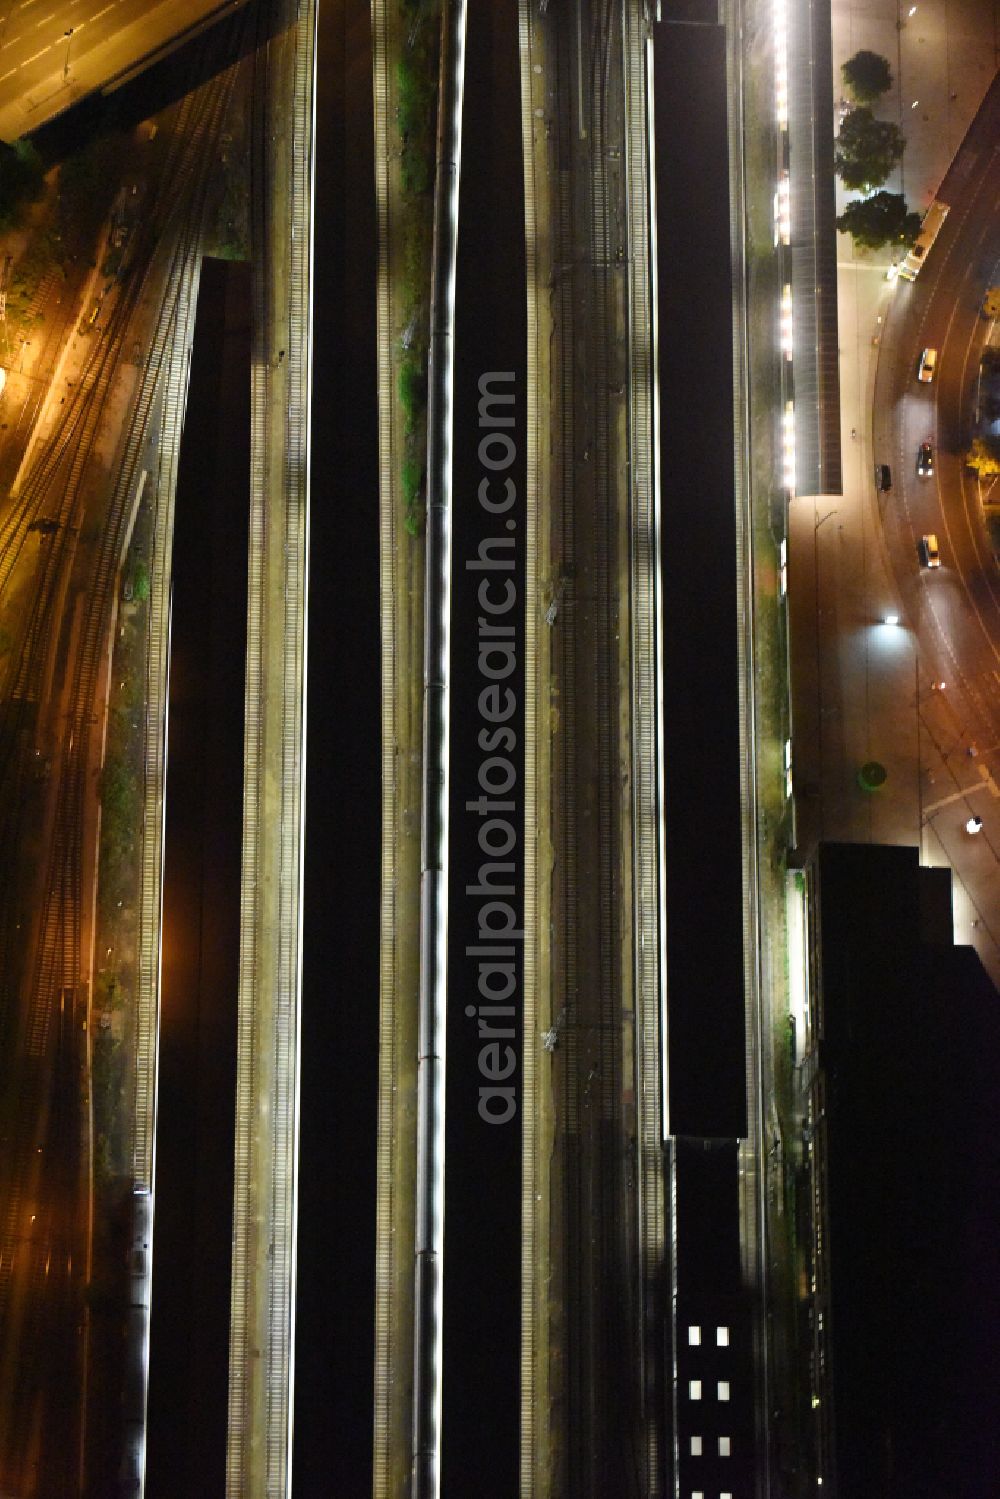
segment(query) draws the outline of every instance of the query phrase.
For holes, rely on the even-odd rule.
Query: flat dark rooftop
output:
[[[932,891],[928,922],[926,883],[939,872],[918,869],[916,849],[823,844],[818,860],[828,1159],[833,1368],[838,1492],[862,1499],[949,1495],[949,1499],[981,1499],[993,1491],[1000,1460],[995,1412],[1000,1404],[1000,1314],[995,1205],[1000,1195],[1000,1012],[997,993],[973,950],[938,941],[940,889]]]
[[[666,904],[670,1130],[677,1134],[736,1138],[746,1132],[743,906],[732,308],[725,32],[721,27],[660,25],[654,31],[662,523]]]

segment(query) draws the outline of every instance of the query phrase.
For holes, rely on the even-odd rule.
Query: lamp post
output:
[[[74,32],[74,28],[69,28],[64,31],[64,35],[67,41],[67,46],[63,76],[65,84],[68,80],[69,66],[71,39]]]

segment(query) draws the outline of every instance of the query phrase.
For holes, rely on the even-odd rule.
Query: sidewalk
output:
[[[894,292],[884,275],[890,252],[855,254],[850,237],[838,235],[838,288],[844,495],[794,498],[790,508],[790,569],[795,577],[793,631],[800,644],[796,669],[796,717],[800,840],[805,847],[817,838],[921,845],[923,862],[953,866],[956,942],[974,944],[994,981],[1000,986],[1000,906],[995,848],[1000,847],[1000,799],[978,770],[929,729],[942,709],[930,707],[934,667],[917,659],[912,632],[883,623],[887,613],[903,614],[888,561],[872,467],[886,456],[872,450],[872,401],[881,332]],[[894,86],[875,109],[879,117],[897,120],[907,139],[906,157],[885,188],[906,193],[910,207],[922,212],[931,201],[994,76],[997,53],[997,20],[991,0],[918,0],[916,6],[884,0],[867,5],[834,0],[832,26],[835,102],[842,98],[840,66],[863,47],[889,58]],[[865,794],[856,783],[859,767],[871,758],[885,764],[889,779],[878,794]],[[986,836],[969,837],[963,824],[974,812],[984,817]],[[838,186],[838,213],[848,197]]]

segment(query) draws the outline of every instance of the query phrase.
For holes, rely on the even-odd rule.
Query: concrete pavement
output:
[[[907,624],[889,563],[880,507],[887,500],[874,489],[873,466],[887,457],[872,448],[872,402],[880,343],[894,291],[885,278],[890,252],[856,252],[849,237],[838,236],[838,287],[844,495],[794,498],[790,508],[790,565],[795,652],[796,756],[800,841],[805,847],[817,838],[920,844],[924,862],[953,866],[956,941],[974,944],[995,982],[1000,983],[1000,901],[997,896],[1000,804],[971,761],[955,754],[937,726],[945,711],[931,690],[941,673],[932,658],[922,657]],[[890,59],[894,86],[877,107],[878,116],[898,120],[908,142],[903,162],[885,187],[905,193],[911,207],[922,211],[932,199],[995,73],[999,13],[990,0],[919,0],[915,7],[892,0],[863,3],[833,0],[834,98],[841,100],[840,65],[859,48],[868,48]],[[882,762],[890,774],[882,790],[871,795],[858,787],[857,770],[871,758]],[[983,835],[967,835],[963,825],[974,811],[985,819]],[[903,619],[903,628],[881,622],[893,611]],[[838,212],[848,197],[838,188]]]

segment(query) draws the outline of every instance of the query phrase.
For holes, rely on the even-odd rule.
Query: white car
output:
[[[923,350],[919,361],[917,377],[921,383],[931,383],[934,377],[937,359],[937,352],[935,348],[928,347]]]

